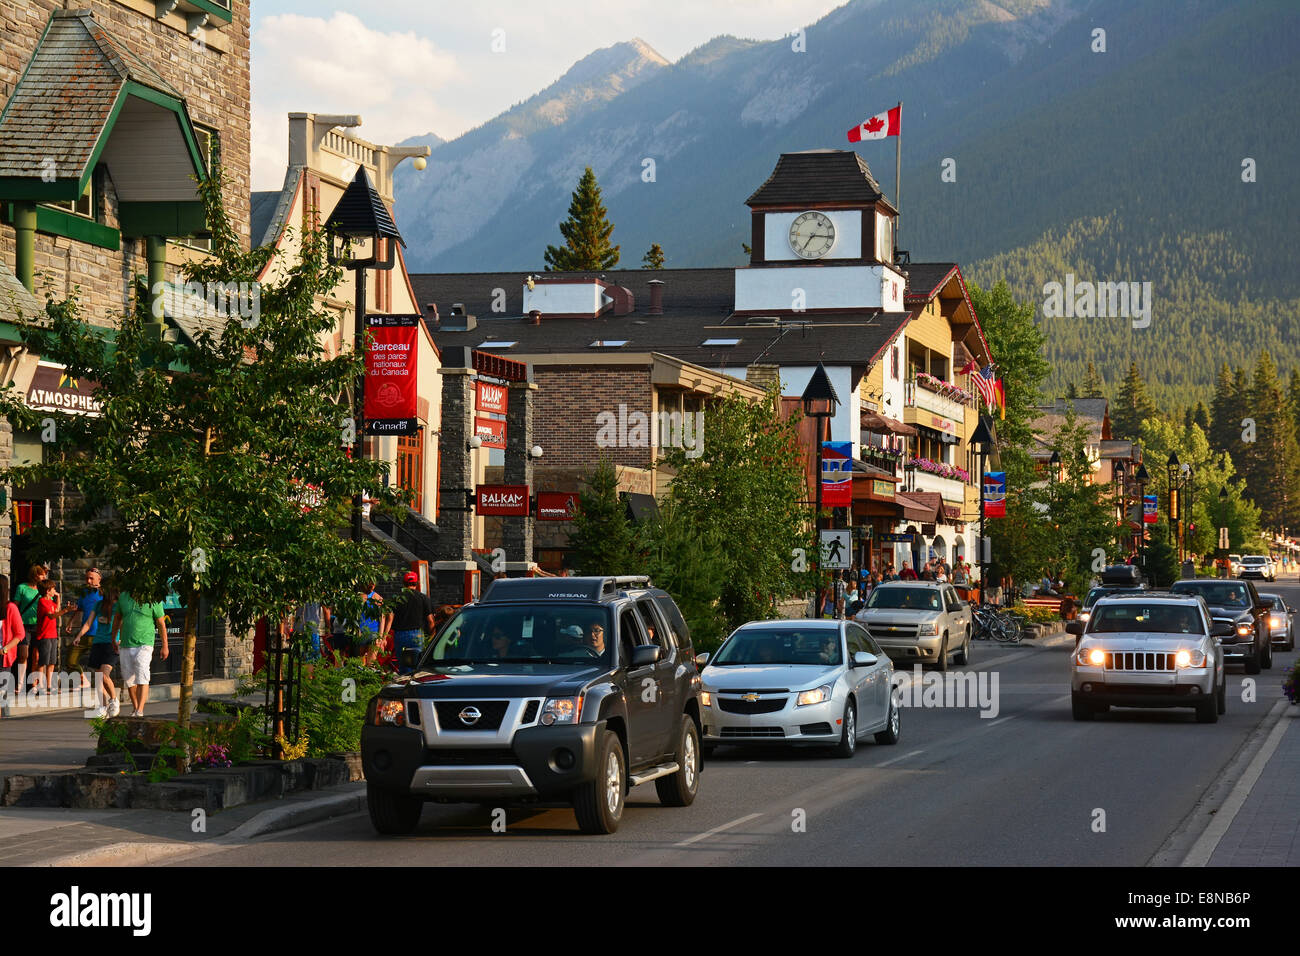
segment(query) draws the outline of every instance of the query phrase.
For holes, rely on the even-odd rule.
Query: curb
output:
[[[164,843],[122,842],[59,857],[40,865],[51,867],[120,867],[159,864],[185,854],[215,852],[257,837],[365,810],[365,790],[359,789],[352,793],[338,793],[291,805],[267,808],[226,834],[208,842],[168,842]]]

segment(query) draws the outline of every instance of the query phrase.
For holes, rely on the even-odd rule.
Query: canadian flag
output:
[[[876,140],[899,135],[901,118],[901,105],[869,118],[856,127],[848,131],[847,135],[850,142],[857,142],[865,140]]]

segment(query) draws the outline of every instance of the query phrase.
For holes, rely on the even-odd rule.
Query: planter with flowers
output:
[[[971,474],[966,470],[956,466],[923,458],[913,457],[908,460],[908,466],[918,468],[923,471],[942,477],[969,483]]]
[[[956,385],[924,372],[917,372],[915,376],[916,383],[922,387],[949,400],[968,405],[973,404],[974,398],[972,393]]]
[[[1284,675],[1284,681],[1282,687],[1284,693],[1292,705],[1300,704],[1300,660],[1297,660]]]

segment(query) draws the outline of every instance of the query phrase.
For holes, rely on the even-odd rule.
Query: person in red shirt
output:
[[[37,628],[33,645],[33,654],[32,673],[43,675],[45,692],[48,697],[53,687],[53,674],[58,643],[58,618],[70,608],[61,608],[55,581],[47,579],[38,585],[41,596],[37,605]]]
[[[25,639],[25,631],[20,611],[16,603],[10,600],[9,576],[0,575],[0,666],[7,670],[14,666],[18,656],[18,649]],[[9,708],[0,701],[0,716],[9,716]]]
[[[909,562],[904,562],[903,569],[899,576],[901,580],[918,580],[918,575],[912,568]]]

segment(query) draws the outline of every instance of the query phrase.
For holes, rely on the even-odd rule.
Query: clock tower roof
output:
[[[751,207],[796,205],[815,206],[820,203],[843,203],[880,204],[892,211],[894,206],[886,199],[864,160],[854,151],[830,149],[815,149],[782,154],[772,174],[745,202]]]

